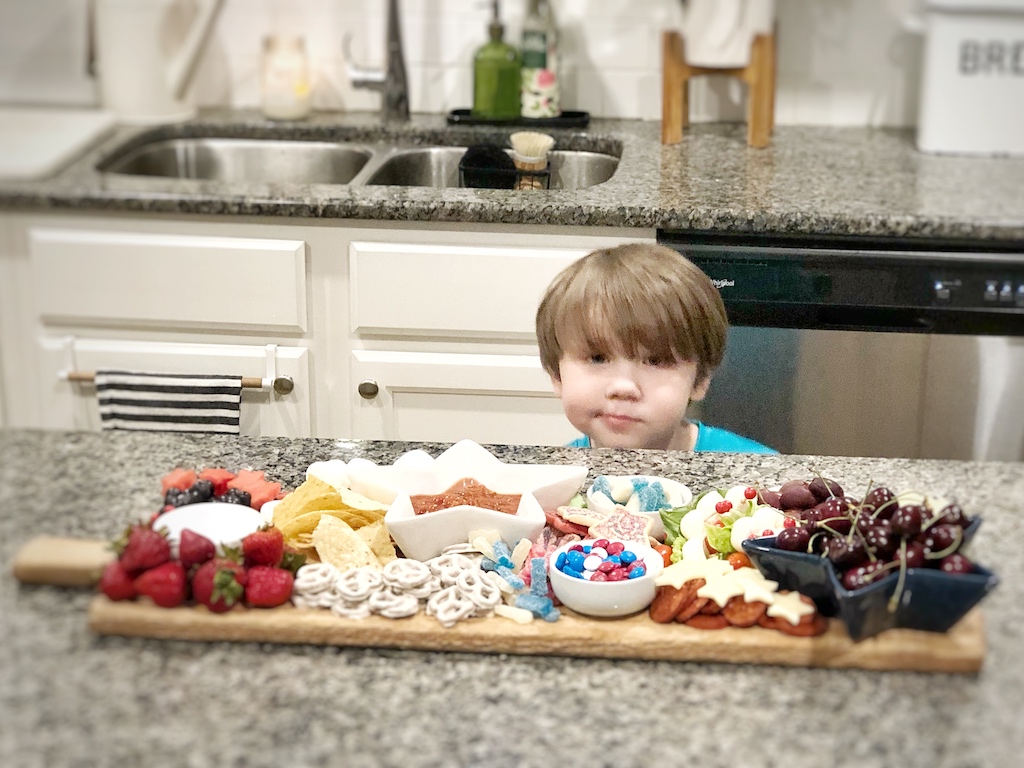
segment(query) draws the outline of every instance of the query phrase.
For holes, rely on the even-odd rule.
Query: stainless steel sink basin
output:
[[[443,188],[460,187],[459,164],[468,147],[462,146],[416,146],[401,142],[361,143],[297,140],[250,139],[208,137],[158,140],[116,153],[97,167],[104,173],[238,183],[372,185],[394,185]],[[618,168],[618,158],[609,154],[572,150],[556,150],[549,153],[550,189],[572,190],[593,186],[609,180]]]
[[[348,184],[364,168],[373,155],[372,151],[361,145],[309,141],[219,138],[190,138],[167,140],[146,144],[110,159],[98,169],[110,173],[231,182]]]
[[[385,159],[375,171],[369,171],[364,184],[369,185],[389,185],[422,186],[439,188],[460,187],[459,163],[467,147],[444,147],[436,146],[397,151]],[[618,158],[606,154],[583,151],[556,151],[549,152],[550,189],[572,190],[593,186],[611,178],[618,166]]]

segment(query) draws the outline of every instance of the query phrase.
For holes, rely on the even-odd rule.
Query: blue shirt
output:
[[[695,422],[698,429],[698,435],[694,448],[694,452],[719,452],[777,454],[778,452],[753,440],[736,434],[724,429],[711,426],[707,426],[700,422]],[[585,435],[567,444],[568,447],[576,447],[587,448],[591,447],[590,437]]]

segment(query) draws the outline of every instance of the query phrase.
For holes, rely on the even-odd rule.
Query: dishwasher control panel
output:
[[[828,328],[858,330],[1024,336],[1024,249],[990,251],[901,248],[895,239],[884,246],[858,247],[856,240],[839,247],[820,247],[818,243],[777,245],[770,237],[757,241],[710,237],[692,238],[682,234],[658,233],[661,244],[681,252],[705,272],[720,291],[732,324],[765,327]]]

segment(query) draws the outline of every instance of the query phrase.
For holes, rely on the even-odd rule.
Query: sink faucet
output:
[[[387,121],[409,121],[409,104],[408,81],[404,59],[398,8],[398,0],[388,0],[386,31],[386,64],[384,70],[363,68],[352,63],[350,52],[351,33],[346,34],[343,40],[344,54],[348,67],[348,76],[353,87],[379,91],[382,95],[382,118]]]

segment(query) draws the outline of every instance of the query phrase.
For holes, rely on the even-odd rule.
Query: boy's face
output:
[[[710,379],[696,380],[696,363],[676,360],[631,359],[627,357],[566,353],[559,363],[559,378],[551,377],[554,390],[561,400],[567,418],[579,430],[589,436],[593,447],[639,448],[687,450],[693,448],[690,425],[684,419],[688,402],[704,399]]]

